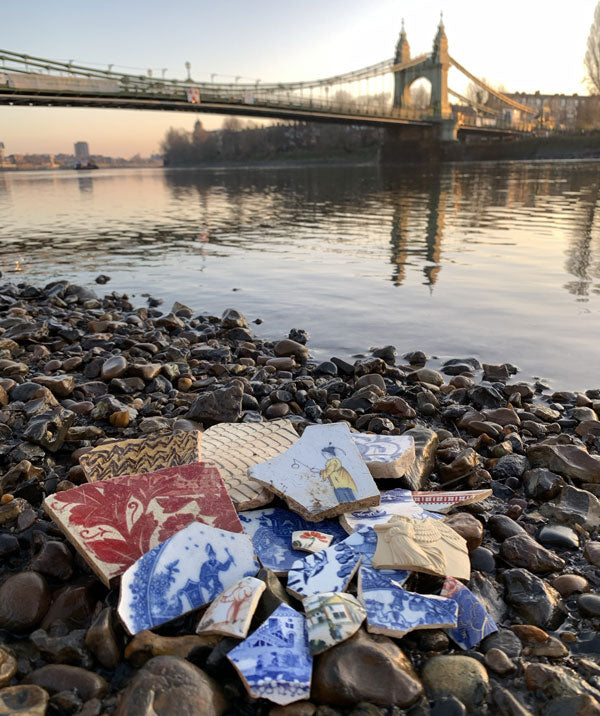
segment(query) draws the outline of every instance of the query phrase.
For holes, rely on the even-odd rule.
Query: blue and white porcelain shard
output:
[[[288,510],[279,508],[268,508],[258,510],[243,512],[238,515],[245,532],[252,540],[256,552],[263,567],[270,569],[278,575],[285,575],[295,562],[306,557],[292,546],[292,535],[294,531],[315,530],[333,535],[332,545],[344,540],[348,535],[335,519],[318,522],[308,522],[297,514]]]
[[[394,478],[402,477],[410,468],[416,459],[414,439],[408,435],[395,436],[391,435],[376,435],[360,433],[352,433],[352,438],[373,477],[377,479]]]
[[[380,493],[352,438],[347,423],[307,426],[299,440],[280,455],[248,469],[249,476],[263,485],[285,500],[291,509],[310,521],[322,520],[346,512],[379,504]]]
[[[270,615],[264,623],[245,640],[226,655],[240,675],[250,696],[254,698],[264,698],[277,704],[284,705],[309,698],[311,685],[312,665],[305,617],[287,605],[282,604]]]
[[[288,573],[287,591],[299,599],[326,592],[341,592],[345,591],[355,573],[360,561],[361,555],[344,541],[307,557],[306,559],[295,562]]]
[[[480,602],[471,591],[460,582],[449,576],[445,581],[441,592],[442,596],[454,601],[458,606],[458,622],[456,627],[447,630],[448,635],[464,650],[472,648],[490,634],[498,631],[498,627]]]
[[[230,532],[199,523],[193,522],[137,560],[122,576],[118,613],[126,627],[131,634],[163,624],[211,601],[230,585],[247,576],[254,576],[259,568],[250,538],[244,534]]]
[[[377,583],[379,588],[387,588],[394,582],[402,585],[407,580],[411,573],[409,570],[397,570],[379,569],[375,570],[372,566],[372,559],[376,549],[377,543],[377,535],[372,528],[362,528],[347,538],[344,543],[351,547],[355,553],[360,553],[361,559],[358,581],[368,581],[372,584]]]
[[[366,611],[353,595],[337,592],[331,592],[314,595],[303,599],[303,606],[306,616],[310,652],[313,656],[324,651],[349,638],[359,629],[366,616]]]
[[[418,519],[429,517],[436,519],[442,519],[444,515],[430,512],[424,509],[413,500],[411,491],[401,488],[381,492],[381,501],[378,506],[346,513],[340,516],[340,523],[349,534],[364,527],[372,527],[376,524],[388,522],[394,515],[406,515]]]
[[[414,630],[453,627],[457,622],[457,604],[450,599],[432,595],[423,595],[408,591],[393,583],[380,587],[381,582],[378,577],[379,570],[371,570],[367,573],[363,573],[359,582],[358,596],[367,613],[367,630],[372,633],[401,637]]]

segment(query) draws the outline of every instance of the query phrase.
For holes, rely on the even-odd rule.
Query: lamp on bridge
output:
[[[187,71],[187,81],[191,81],[191,63],[188,61],[185,62],[185,67]]]

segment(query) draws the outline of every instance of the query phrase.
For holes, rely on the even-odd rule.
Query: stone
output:
[[[20,685],[0,689],[0,716],[45,716],[49,699],[49,695],[43,688],[33,685]]]
[[[30,569],[51,579],[62,581],[68,580],[72,576],[73,572],[72,558],[71,553],[66,545],[56,540],[44,540],[39,550],[32,559],[30,563]]]
[[[476,451],[471,448],[467,448],[460,451],[454,460],[448,464],[440,464],[438,469],[441,482],[444,483],[449,482],[469,473],[479,465],[480,459]]]
[[[412,490],[421,490],[428,487],[429,483],[429,477],[433,469],[435,462],[435,452],[439,443],[439,439],[435,431],[428,428],[419,427],[407,430],[403,435],[412,437],[415,445],[415,460],[410,468],[401,479],[402,487]]]
[[[271,492],[248,476],[248,468],[282,454],[299,439],[291,421],[287,420],[276,420],[268,423],[221,423],[208,428],[202,435],[201,443],[202,459],[213,463],[217,466],[238,511],[253,509],[269,503],[273,496]]]
[[[543,629],[556,629],[563,621],[566,614],[560,595],[554,588],[526,570],[521,568],[506,570],[503,575],[506,589],[505,599],[527,623],[537,626]]]
[[[466,650],[475,646],[492,633],[498,630],[493,618],[488,614],[483,605],[469,589],[453,578],[449,577],[445,581],[441,592],[441,596],[454,601],[458,606],[457,623],[456,627],[447,630],[448,635],[462,648]]]
[[[600,699],[600,691],[591,686],[573,670],[564,666],[555,666],[539,663],[528,663],[525,668],[525,683],[528,689],[532,691],[541,690],[547,698],[556,698],[578,696],[587,694],[596,699]]]
[[[16,498],[3,502],[0,506],[0,525],[3,525],[12,522],[17,519],[24,511],[29,509],[29,503],[22,498]]]
[[[238,327],[243,328],[248,328],[248,322],[244,315],[235,309],[229,308],[223,312],[221,319],[222,326],[225,328],[234,328]]]
[[[513,454],[502,456],[491,470],[492,476],[496,479],[502,480],[511,477],[515,477],[519,478],[531,467],[528,459],[524,456]]]
[[[244,391],[243,384],[240,380],[233,380],[230,385],[200,394],[196,397],[189,410],[184,416],[188,419],[202,421],[208,421],[212,423],[223,422],[237,422],[242,414],[242,399]]]
[[[263,568],[257,573],[256,578],[264,582],[266,586],[266,590],[262,595],[255,614],[255,618],[258,623],[264,622],[269,615],[278,608],[281,603],[285,604],[292,605],[292,599],[288,594],[280,581],[273,571]]]
[[[288,573],[287,588],[288,592],[297,598],[302,599],[306,597],[327,592],[341,592],[345,591],[356,571],[360,561],[360,554],[354,551],[345,539],[344,541],[309,556],[303,560],[295,561]]]
[[[466,540],[468,550],[471,554],[475,549],[481,545],[483,538],[483,526],[481,522],[472,515],[466,512],[458,512],[444,517],[444,523],[452,528],[462,537]]]
[[[196,666],[179,657],[166,655],[152,658],[137,672],[127,686],[119,695],[115,716],[170,716],[174,714],[181,716],[222,716],[228,708],[228,704],[221,688],[217,682]]]
[[[581,593],[589,592],[590,588],[588,580],[582,576],[574,574],[563,574],[553,579],[551,584],[559,593],[562,597],[566,597],[578,592]]]
[[[251,697],[256,698],[264,698],[281,705],[308,699],[310,695],[312,665],[305,617],[283,603],[263,624],[244,641],[227,654],[227,658],[234,666]]]
[[[528,447],[527,456],[533,467],[543,467],[564,476],[592,483],[600,483],[600,459],[592,456],[585,449],[572,445],[564,445],[539,443]]]
[[[465,705],[468,711],[472,711],[482,704],[486,698],[489,690],[489,680],[485,668],[475,659],[467,656],[457,655],[445,655],[441,656],[434,656],[426,661],[422,674],[422,680],[428,696],[433,699],[447,695],[454,696]]]
[[[0,688],[6,687],[17,672],[17,659],[6,649],[0,646]]]
[[[294,512],[279,508],[267,508],[260,510],[256,510],[238,513],[244,530],[251,538],[256,552],[263,567],[271,570],[276,574],[282,575],[287,573],[295,562],[302,556],[292,545],[292,534],[297,531],[317,531],[333,535],[332,544],[335,544],[347,538],[347,533],[336,521],[330,520],[314,523],[308,522]]]
[[[473,594],[496,623],[503,623],[507,616],[508,608],[504,600],[504,590],[502,584],[495,579],[491,578],[480,572],[472,571],[468,587]]]
[[[577,604],[581,612],[586,616],[595,618],[600,617],[600,594],[581,594],[577,600]]]
[[[104,584],[109,586],[112,579],[121,574],[144,554],[166,540],[187,525],[195,521],[225,530],[242,533],[242,526],[217,469],[206,463],[193,463],[139,475],[129,475],[85,484],[51,495],[44,500],[43,507]]]
[[[348,594],[337,592],[327,592],[306,597],[303,601],[309,640],[309,649],[311,656],[322,652],[351,637],[360,627],[366,616],[365,609],[356,598]]]
[[[243,639],[247,636],[252,618],[262,594],[266,588],[265,582],[253,577],[246,577],[231,585],[215,598],[202,617],[196,630],[196,634],[213,634],[234,637]]]
[[[67,410],[61,406],[57,406],[51,410],[35,416],[28,423],[27,427],[23,433],[23,437],[27,440],[38,444],[52,452],[56,452],[63,446],[69,429],[74,421],[76,416],[74,412]]]
[[[542,545],[552,546],[570,549],[579,549],[579,537],[576,531],[563,525],[557,525],[551,524],[543,527],[538,534],[538,540]]]
[[[470,553],[471,569],[473,570],[493,574],[496,570],[496,564],[494,555],[487,547],[478,547]]]
[[[23,679],[22,683],[39,686],[51,695],[64,691],[76,690],[82,700],[86,701],[95,698],[102,698],[108,691],[108,684],[104,678],[97,674],[77,666],[62,664],[50,664],[39,668],[31,672]]]
[[[544,709],[544,716],[564,716],[571,713],[575,716],[600,716],[600,702],[592,696],[588,694],[579,694],[581,695],[566,696],[553,699],[547,703]]]
[[[125,357],[121,355],[117,355],[109,357],[103,364],[101,370],[101,378],[107,381],[112,379],[121,377],[127,371],[128,363]]]
[[[308,552],[312,554],[323,550],[330,546],[334,536],[317,531],[305,530],[303,531],[294,531],[292,534],[292,547],[297,550]]]
[[[88,483],[124,475],[132,475],[148,473],[164,468],[184,465],[202,461],[200,443],[201,433],[197,431],[182,431],[167,435],[154,435],[141,438],[104,443],[80,456],[79,461],[84,470]]]
[[[377,569],[396,569],[418,571],[444,577],[451,576],[461,579],[470,579],[470,566],[466,541],[451,528],[447,526],[441,521],[432,519],[416,520],[406,516],[397,515],[385,524],[375,525],[374,529],[377,534],[377,550],[373,558],[373,566]]]
[[[112,426],[117,427],[123,428],[128,426],[130,422],[130,415],[128,411],[116,411],[109,416],[109,421]]]
[[[118,666],[121,654],[114,628],[113,610],[106,606],[98,615],[87,631],[85,637],[85,646],[90,650],[101,665],[106,669],[113,670]]]
[[[563,478],[547,469],[543,468],[535,468],[524,473],[523,478],[523,485],[526,495],[533,498],[545,501],[549,500],[559,495],[565,484]]]
[[[549,512],[554,519],[571,525],[578,524],[587,530],[592,530],[596,528],[600,525],[600,500],[590,492],[584,489],[579,489],[567,484],[561,491],[559,499]]]
[[[479,646],[479,650],[484,654],[493,648],[501,650],[506,653],[509,658],[514,659],[518,658],[522,652],[522,643],[518,636],[511,630],[503,628],[499,628],[497,632],[493,633],[484,639]]]
[[[368,635],[360,629],[354,636],[317,657],[314,673],[312,694],[314,700],[320,703],[344,707],[352,707],[361,702],[366,702],[380,706],[395,706],[402,709],[408,708],[420,699],[423,693],[423,688],[408,659],[397,645],[388,637],[376,635]]]
[[[61,375],[57,376],[38,376],[33,379],[33,382],[37,383],[47,388],[55,395],[61,397],[66,397],[72,393],[75,388],[75,380],[73,376],[67,375]]]
[[[258,567],[250,539],[244,534],[229,532],[196,522],[192,522],[168,539],[146,553],[122,574],[118,613],[129,632],[133,634],[169,621],[212,600],[222,591],[243,577],[256,575]]]
[[[172,656],[187,659],[206,649],[212,649],[222,641],[220,636],[186,634],[172,637],[159,635],[147,630],[143,630],[134,636],[125,649],[124,656],[134,666],[138,668],[154,657],[161,656]]]
[[[492,648],[486,654],[484,661],[488,669],[490,669],[501,676],[504,676],[515,671],[516,667],[515,665],[505,652],[500,649]]]
[[[412,496],[413,500],[429,512],[446,513],[455,507],[460,506],[464,506],[482,501],[486,499],[492,495],[492,489],[481,489],[477,490],[457,491],[413,491]]]
[[[500,548],[500,553],[501,557],[512,565],[518,567],[523,567],[536,574],[541,574],[562,569],[565,565],[565,561],[553,552],[545,548],[528,535],[516,535],[504,540]]]
[[[584,550],[584,555],[589,562],[597,567],[600,567],[600,541],[590,541],[585,544]]]
[[[29,635],[29,639],[34,645],[43,658],[49,661],[56,663],[74,664],[80,666],[90,667],[92,662],[84,646],[85,630],[73,630],[64,635],[58,636],[52,636],[42,629],[38,629]]]
[[[306,346],[288,338],[278,341],[274,346],[274,352],[277,357],[285,357],[294,356],[298,362],[305,362],[308,357],[308,350]]]
[[[378,412],[393,416],[400,419],[410,419],[416,417],[416,412],[404,399],[399,396],[385,396],[376,401],[372,406],[372,412]]]
[[[492,687],[492,693],[493,705],[498,708],[498,713],[504,716],[533,716],[532,712],[523,705],[521,701],[508,690],[502,687],[495,682]]]
[[[528,534],[521,525],[507,515],[501,514],[492,514],[487,523],[487,527],[493,536],[500,541],[516,536],[528,536]]]
[[[49,589],[44,578],[35,572],[20,572],[7,577],[0,587],[0,628],[17,633],[27,632],[39,624],[46,613],[51,601]]]
[[[344,423],[324,425],[313,425],[306,428],[301,438],[284,453],[263,463],[249,468],[249,475],[279,496],[286,500],[289,506],[307,520],[316,521],[335,516],[351,510],[379,504],[380,499],[379,492],[351,437],[348,426]]]
[[[359,434],[353,433],[352,438],[373,477],[377,479],[395,478],[402,477],[415,461],[415,444],[412,435],[381,435]]]

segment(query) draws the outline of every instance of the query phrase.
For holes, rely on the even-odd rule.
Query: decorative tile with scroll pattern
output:
[[[215,634],[244,639],[247,636],[251,621],[261,596],[266,588],[266,583],[253,577],[245,577],[224,590],[221,594],[217,596],[202,617],[196,630],[197,634]]]
[[[295,562],[288,573],[287,586],[287,591],[297,598],[302,599],[309,596],[326,592],[342,592],[346,590],[358,567],[361,558],[359,553],[355,551],[344,541],[307,557],[306,559]]]
[[[365,609],[353,595],[337,592],[328,592],[307,597],[303,601],[303,606],[306,616],[306,622],[308,631],[310,652],[313,656],[324,651],[349,638],[359,629],[366,616]]]
[[[313,553],[321,551],[329,547],[333,539],[333,535],[327,534],[312,530],[305,530],[301,531],[296,531],[292,533],[292,547],[297,550]]]
[[[408,435],[395,436],[391,435],[377,435],[358,433],[352,433],[352,438],[372,475],[375,479],[396,478],[402,477],[415,461],[415,445],[413,437]]]
[[[305,617],[287,605],[282,604],[269,616],[265,622],[244,641],[228,653],[227,657],[238,672],[250,696],[254,698],[263,698],[278,704],[284,705],[309,698],[312,672],[312,665]]]
[[[340,523],[349,534],[364,527],[372,527],[376,524],[383,524],[387,522],[395,515],[406,515],[418,519],[429,517],[436,519],[441,519],[442,515],[429,512],[413,500],[411,491],[401,488],[381,492],[381,501],[378,506],[346,513],[340,516]]]
[[[110,580],[120,574],[144,554],[193,521],[198,521],[232,532],[242,532],[242,525],[216,468],[204,463],[194,463],[184,466],[168,468],[141,475],[126,475],[112,479],[83,484],[66,491],[58,492],[46,498],[43,504],[45,510],[56,523],[102,581],[109,587]]]
[[[480,489],[482,490],[458,491],[416,491],[412,492],[413,500],[422,507],[428,511],[440,513],[447,513],[453,508],[459,505],[463,506],[481,501],[492,495],[492,489]]]
[[[135,634],[145,629],[149,629],[172,620],[215,599],[220,593],[244,577],[254,576],[259,568],[250,539],[244,534],[230,532],[193,522],[167,540],[145,554],[122,574],[118,614],[129,632]]]
[[[297,434],[290,420],[277,420],[272,422],[254,423],[219,423],[207,429],[202,435],[201,445],[203,459],[214,463],[219,469],[230,495],[238,511],[253,509],[269,503],[273,498],[272,492],[248,476],[248,468],[266,461],[283,453],[299,439]]]
[[[266,508],[261,510],[248,511],[238,514],[244,530],[251,538],[260,561],[263,567],[270,569],[278,575],[285,575],[294,563],[304,556],[292,546],[292,536],[295,531],[318,531],[333,535],[332,544],[343,541],[348,535],[336,520],[326,520],[318,523],[308,522],[297,514],[288,510],[279,508]]]
[[[471,649],[491,633],[498,631],[497,626],[492,618],[487,612],[481,603],[470,590],[454,578],[449,577],[445,581],[440,595],[454,601],[458,607],[458,622],[456,627],[446,630],[450,637],[463,649]]]
[[[169,435],[161,435],[104,443],[81,456],[79,461],[89,482],[125,475],[148,473],[165,468],[202,461],[200,443],[201,435],[200,431],[179,431]]]
[[[290,508],[309,521],[317,521],[346,512],[379,504],[380,495],[372,477],[352,439],[348,426],[344,423],[310,425],[305,429],[301,438],[284,453],[249,469],[250,476],[284,499]]]

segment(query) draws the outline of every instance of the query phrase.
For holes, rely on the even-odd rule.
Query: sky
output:
[[[235,76],[268,83],[324,78],[373,64],[392,57],[403,17],[413,57],[430,50],[442,10],[451,56],[477,76],[505,87],[507,91],[585,93],[583,56],[597,0],[573,0],[567,5],[556,0],[504,0],[497,2],[471,0],[304,0],[300,4],[278,0],[220,0],[171,0],[167,3],[156,0],[105,0],[96,3],[76,0],[26,0],[3,4],[0,22],[0,48],[47,58],[106,66],[111,63],[119,70],[144,73],[150,67],[157,76],[167,67],[166,77],[185,78],[185,61],[190,61],[194,80],[208,81],[214,72],[216,81],[232,82]],[[160,143],[169,127],[190,129],[198,117],[209,130],[221,126],[220,116],[145,111],[69,108],[0,107],[0,138],[9,153],[72,153],[74,141],[89,141],[91,153],[129,157],[137,153],[146,156],[159,151]]]

